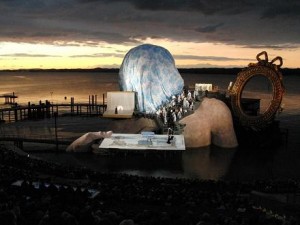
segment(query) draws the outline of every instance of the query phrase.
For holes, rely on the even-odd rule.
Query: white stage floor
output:
[[[143,136],[142,134],[130,134],[112,133],[112,137],[104,139],[98,148],[107,149],[113,149],[136,150],[176,150],[180,151],[185,150],[185,144],[183,135],[173,135],[173,139],[167,144],[168,139],[168,135],[153,135],[151,138]]]

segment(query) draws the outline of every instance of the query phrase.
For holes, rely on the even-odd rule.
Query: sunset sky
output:
[[[0,5],[0,69],[53,68],[93,68],[97,67],[114,68],[119,68],[126,53],[132,48],[141,44],[148,43],[162,46],[170,51],[174,58],[177,67],[194,67],[198,68],[209,67],[245,67],[250,62],[255,62],[256,54],[264,50],[268,52],[270,60],[279,55],[283,58],[283,67],[300,68],[300,4],[298,0],[198,0],[33,0],[1,0]]]

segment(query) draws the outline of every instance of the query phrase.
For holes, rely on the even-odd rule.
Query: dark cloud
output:
[[[262,19],[270,19],[278,17],[298,17],[299,20],[300,14],[300,2],[298,1],[281,1],[276,4],[272,4],[264,10],[261,16]]]
[[[300,23],[299,14],[300,8],[297,0],[269,0],[264,1],[258,0],[233,0],[229,1],[219,0],[163,0],[159,1],[147,0],[57,0],[46,1],[38,0],[12,0],[10,1],[0,1],[0,41],[5,41],[45,43],[78,43],[92,46],[96,46],[100,43],[120,44],[134,46],[148,39],[167,39],[173,41],[198,42],[212,42],[246,46],[295,44],[300,45]]]
[[[253,1],[249,1],[239,0],[235,1],[213,0],[165,0],[161,1],[145,0],[116,0],[122,2],[129,2],[137,8],[142,10],[161,11],[186,11],[188,12],[193,11],[200,12],[206,15],[210,15],[214,14],[218,12],[224,14],[238,14],[244,11],[250,10],[253,5]]]
[[[299,46],[294,45],[290,45],[286,44],[287,45],[251,45],[243,46],[243,48],[247,48],[260,49],[266,49],[281,50],[285,50],[289,49],[294,50],[299,49]]]
[[[222,23],[218,23],[220,24],[206,26],[204,27],[200,27],[196,29],[197,32],[204,33],[212,33],[216,31],[217,29],[218,28],[223,26],[224,24]]]

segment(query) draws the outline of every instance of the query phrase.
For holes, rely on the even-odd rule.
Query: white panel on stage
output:
[[[205,90],[209,91],[212,91],[213,87],[213,85],[211,84],[200,83],[196,83],[195,86],[195,91],[207,91]]]
[[[112,92],[107,92],[107,110],[104,112],[103,117],[116,118],[130,118],[132,117],[135,105],[135,92],[127,91],[114,91]],[[117,114],[116,111],[116,107],[117,109]]]
[[[168,135],[156,135],[150,136],[139,134],[129,134],[113,133],[110,138],[105,138],[100,145],[99,148],[109,149],[113,149],[136,150],[177,150],[181,151],[185,149],[184,135],[173,135],[173,139],[167,144],[168,139]]]

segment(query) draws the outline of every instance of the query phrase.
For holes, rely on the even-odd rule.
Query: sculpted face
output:
[[[164,103],[170,100],[172,96],[180,94],[183,88],[184,82],[175,65],[174,59],[173,58],[169,51],[159,46],[144,44],[136,47],[130,50],[126,55],[122,63],[119,73],[119,79],[120,89],[123,91],[135,91],[137,94],[137,100],[139,108],[139,111],[146,112],[154,112]]]

